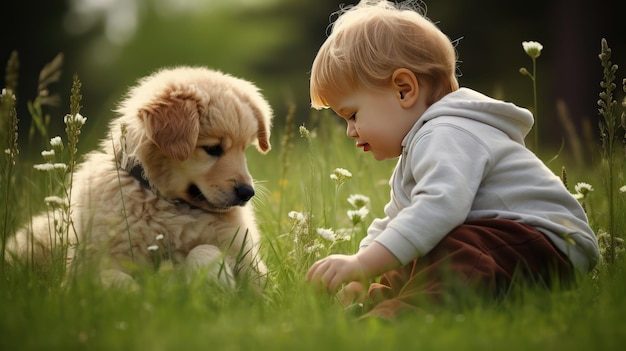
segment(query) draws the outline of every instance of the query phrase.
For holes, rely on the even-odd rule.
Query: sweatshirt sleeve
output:
[[[390,216],[394,216],[397,214],[398,210],[393,201],[390,201],[385,207],[384,211],[387,217],[382,218],[378,218],[373,221],[368,228],[366,237],[361,240],[360,244],[360,248],[365,247],[372,243],[378,236],[387,226],[391,219]],[[391,197],[393,200],[393,191]]]
[[[364,243],[377,241],[391,251],[403,265],[427,253],[448,233],[466,220],[490,159],[487,149],[483,143],[467,131],[452,124],[446,124],[425,127],[408,147],[405,160],[397,166],[392,183],[391,200],[385,207],[386,219],[373,221]]]

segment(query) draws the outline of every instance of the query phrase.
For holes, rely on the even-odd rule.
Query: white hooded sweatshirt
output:
[[[403,150],[390,181],[391,199],[385,207],[386,218],[374,220],[360,246],[365,247],[375,240],[390,250],[403,265],[427,253],[443,238],[456,227],[469,220],[480,219],[507,219],[529,225],[546,235],[553,244],[569,258],[575,268],[581,272],[587,272],[598,262],[599,252],[596,237],[588,224],[585,212],[579,203],[569,192],[558,177],[524,145],[524,138],[533,125],[533,117],[529,111],[511,104],[490,98],[467,88],[463,88],[449,94],[428,108],[404,138],[402,144]]]

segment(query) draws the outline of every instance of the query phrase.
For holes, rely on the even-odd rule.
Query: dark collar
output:
[[[158,195],[158,190],[153,187],[150,183],[148,179],[145,174],[144,168],[140,162],[134,158],[128,157],[124,151],[121,151],[117,158],[117,164],[119,169],[131,175],[134,179],[138,180],[143,187],[153,192]]]
[[[141,185],[148,189],[153,190],[151,185],[147,178],[146,179],[144,169],[141,163],[136,163],[135,165],[131,167],[126,167],[131,169],[125,169],[126,172],[141,183]]]
[[[174,200],[168,199],[160,194],[160,193],[149,181],[145,174],[145,171],[141,163],[137,160],[130,160],[121,155],[118,161],[118,166],[120,170],[126,172],[135,179],[146,189],[154,193],[158,197],[167,201],[176,206],[183,205],[188,206],[191,208],[199,208],[182,200]]]

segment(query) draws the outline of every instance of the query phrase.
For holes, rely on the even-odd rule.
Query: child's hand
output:
[[[379,243],[375,242],[362,249],[356,255],[331,255],[314,263],[307,273],[306,278],[317,290],[325,290],[329,293],[333,293],[337,291],[342,284],[355,281],[365,281],[397,267],[401,264],[391,252]]]
[[[364,269],[355,254],[351,256],[345,255],[331,255],[314,263],[308,271],[306,278],[313,286],[316,290],[325,290],[329,293],[336,292],[343,283],[354,281],[359,281],[367,279]]]
[[[337,299],[346,307],[347,307],[355,303],[362,303],[365,299],[367,291],[365,287],[362,283],[357,281],[353,281],[344,286],[336,295]]]

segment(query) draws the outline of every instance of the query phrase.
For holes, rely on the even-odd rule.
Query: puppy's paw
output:
[[[139,286],[132,276],[126,273],[119,270],[113,269],[108,269],[100,271],[100,280],[103,286],[107,287],[112,288],[122,289],[132,291],[137,291],[139,288]]]
[[[220,249],[212,245],[199,245],[191,250],[186,258],[185,265],[186,274],[188,282],[190,282],[197,278],[204,280],[210,283],[216,283],[229,290],[235,290],[235,282],[234,275],[230,266],[224,259],[224,256]]]

